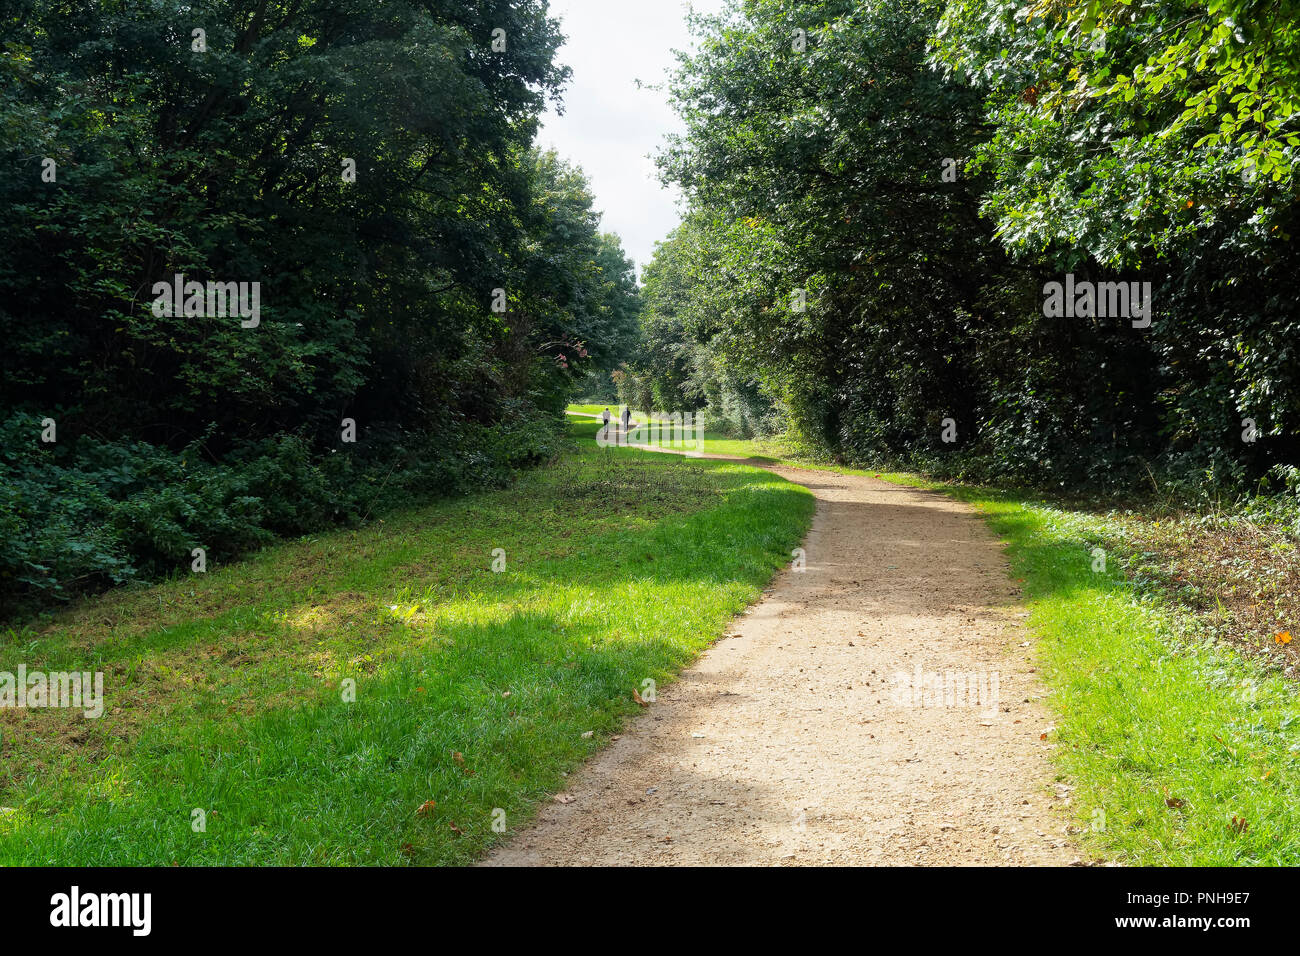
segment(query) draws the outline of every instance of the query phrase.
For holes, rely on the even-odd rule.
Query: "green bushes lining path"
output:
[[[195,548],[203,548],[205,561],[223,562],[284,537],[354,524],[415,500],[423,500],[508,484],[519,470],[551,458],[558,447],[554,418],[520,403],[513,416],[491,426],[457,423],[437,432],[383,435],[319,452],[299,436],[286,434],[246,444],[219,462],[210,461],[198,444],[176,451],[143,442],[80,440],[43,446],[33,438],[39,427],[26,415],[0,423],[0,621],[32,607],[129,581],[190,573]]]
[[[178,11],[149,4],[91,4],[74,17],[51,0],[21,0],[1,14],[0,179],[0,523],[0,621],[17,609],[188,567],[194,547],[220,560],[289,535],[379,514],[387,505],[501,483],[516,469],[544,458],[565,398],[578,381],[615,367],[634,340],[639,297],[633,268],[616,236],[604,232],[584,173],[534,144],[540,118],[561,96],[570,72],[556,58],[564,35],[544,0],[480,4],[457,0],[243,4],[219,0]]]

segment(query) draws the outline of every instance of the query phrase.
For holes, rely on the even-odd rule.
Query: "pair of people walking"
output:
[[[631,427],[631,410],[625,406],[622,410],[620,416],[623,435],[624,442]],[[609,430],[611,419],[611,414],[610,410],[607,406],[602,413],[602,418],[605,434],[609,436]]]

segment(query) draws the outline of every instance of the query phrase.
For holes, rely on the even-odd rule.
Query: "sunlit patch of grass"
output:
[[[595,416],[601,416],[606,408],[610,411],[612,419],[616,420],[621,407],[617,402],[608,406],[598,405],[571,404],[566,407],[566,413],[572,415],[585,418]],[[643,410],[634,409],[630,410],[633,421],[649,421],[662,420],[662,414],[654,414]]]
[[[751,458],[761,462],[794,464],[794,453],[790,445],[778,438],[765,439],[761,438],[737,439],[707,429],[707,420],[703,448],[699,448],[694,438],[688,441],[665,430],[656,437],[656,447],[680,451],[702,451],[706,454],[728,455],[745,458]],[[606,406],[571,404],[565,410],[570,414],[577,416],[599,415]],[[663,413],[649,414],[643,411],[634,410],[631,417],[635,423],[653,422],[672,423]],[[612,415],[617,416],[618,406],[614,405],[609,407]],[[802,463],[810,467],[822,467],[810,461]]]
[[[597,405],[571,404],[566,407],[566,414],[579,419],[599,418],[607,407],[610,412],[612,421],[617,422],[620,406],[616,403],[608,406]],[[670,423],[674,421],[671,413],[660,410],[650,411],[635,409],[630,410],[631,421],[635,424],[653,422]]]
[[[745,607],[789,556],[811,519],[813,500],[805,490],[752,468],[621,449],[596,449],[592,423],[574,426],[579,449],[506,490],[414,509],[362,528],[289,542],[224,569],[93,599],[43,622],[11,629],[0,642],[0,671],[39,661],[47,669],[104,670],[107,713],[97,721],[57,711],[0,711],[0,804],[16,812],[0,815],[0,862],[104,864],[466,862],[502,836],[492,828],[495,810],[514,828],[637,708],[630,694],[647,680],[669,681]],[[206,811],[206,833],[190,827],[194,809]],[[491,571],[495,548],[505,550],[505,571]],[[346,701],[346,681],[355,681],[355,701]]]

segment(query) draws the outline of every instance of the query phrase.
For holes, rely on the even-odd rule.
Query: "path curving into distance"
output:
[[[1081,856],[1067,836],[1069,790],[1054,783],[1045,733],[1051,725],[1001,545],[973,510],[940,494],[897,486],[867,477],[768,465],[773,472],[810,489],[818,500],[802,573],[786,568],[752,607],[608,746],[573,775],[563,800],[545,804],[537,820],[487,857],[485,865],[1023,865],[1072,863]],[[941,685],[914,695],[917,670]],[[987,704],[997,673],[997,707]],[[942,700],[944,672],[953,673]],[[966,693],[957,706],[957,679]]]

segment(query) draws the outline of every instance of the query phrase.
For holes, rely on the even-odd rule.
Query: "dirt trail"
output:
[[[1050,724],[1011,583],[998,541],[970,509],[945,497],[864,477],[773,466],[771,470],[812,490],[819,506],[805,545],[806,570],[784,570],[752,608],[609,746],[572,777],[565,803],[547,803],[537,821],[485,860],[486,865],[803,864],[916,865],[1064,864],[1079,858],[1066,835],[1068,791],[1053,785],[1044,733]],[[973,675],[979,692],[992,691],[991,673],[997,673],[997,705],[943,706],[922,695],[917,707],[909,685],[921,673]]]

